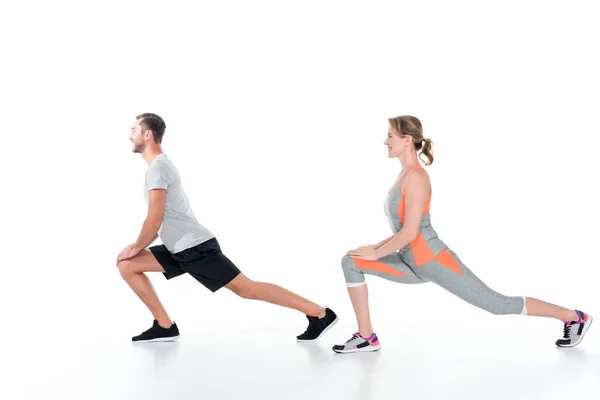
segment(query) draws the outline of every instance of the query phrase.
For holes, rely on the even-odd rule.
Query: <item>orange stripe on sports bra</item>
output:
[[[419,164],[417,164],[408,171],[405,176],[402,180],[400,184],[400,190],[402,195],[400,201],[398,205],[398,213],[401,223],[404,224],[405,216],[405,207],[404,186],[404,182],[410,173],[416,168],[424,168]],[[425,202],[424,207],[423,214],[426,214],[430,212],[431,197]]]

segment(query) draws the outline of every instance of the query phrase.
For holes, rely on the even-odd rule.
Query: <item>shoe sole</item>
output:
[[[179,335],[177,336],[172,337],[154,338],[156,339],[143,340],[131,341],[134,343],[147,343],[166,342],[172,342],[179,341],[180,337]]]
[[[337,350],[334,348],[332,348],[335,353],[342,354],[354,353],[365,352],[373,352],[378,351],[381,349],[381,345],[377,345],[379,346],[370,346],[362,348],[356,348],[348,350]]]
[[[302,343],[312,343],[317,341],[318,340],[335,325],[336,325],[339,319],[340,318],[336,316],[336,319],[325,328],[317,338],[309,340],[297,339],[297,342]]]
[[[584,327],[584,329],[579,337],[578,341],[572,344],[566,345],[556,345],[559,347],[571,348],[576,346],[582,341],[585,334],[590,327],[593,321],[593,317],[588,314],[589,319],[588,320],[588,321]]]

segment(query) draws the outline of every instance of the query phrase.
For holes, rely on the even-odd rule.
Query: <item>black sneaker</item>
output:
[[[338,322],[338,318],[336,314],[330,309],[326,307],[326,314],[323,318],[313,317],[307,316],[309,323],[307,330],[302,334],[297,337],[297,341],[304,343],[314,342],[318,339]]]
[[[178,329],[177,324],[173,323],[170,328],[164,328],[160,326],[156,320],[154,320],[152,327],[147,330],[141,334],[137,336],[132,337],[132,341],[141,343],[158,342],[165,342],[176,341],[180,338]]]

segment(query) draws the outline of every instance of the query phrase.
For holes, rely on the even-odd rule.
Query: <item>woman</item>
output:
[[[384,208],[394,235],[376,244],[349,251],[341,261],[351,301],[357,318],[359,331],[343,344],[334,346],[333,351],[340,353],[375,351],[382,347],[371,325],[368,304],[368,292],[364,274],[376,275],[395,282],[411,284],[433,282],[473,305],[498,315],[517,314],[556,318],[564,322],[564,336],[556,341],[556,346],[571,347],[578,345],[592,322],[592,317],[579,310],[571,310],[530,297],[509,297],[496,292],[488,287],[472,273],[438,236],[432,227],[429,213],[431,193],[429,176],[417,159],[417,151],[427,159],[425,166],[433,163],[432,141],[423,137],[422,125],[415,116],[401,116],[389,119],[390,126],[385,144],[388,148],[388,158],[396,157],[401,161],[402,171],[386,197]]]

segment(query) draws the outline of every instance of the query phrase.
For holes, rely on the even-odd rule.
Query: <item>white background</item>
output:
[[[118,252],[136,239],[146,213],[142,187],[146,165],[140,155],[132,153],[128,135],[137,113],[156,112],[168,123],[162,147],[177,166],[197,218],[218,236],[224,252],[251,278],[276,283],[336,310],[341,323],[323,339],[324,358],[333,344],[347,339],[356,328],[339,261],[348,249],[380,241],[391,233],[383,212],[383,199],[401,168],[397,160],[387,160],[384,144],[388,117],[405,114],[417,115],[434,144],[435,163],[428,168],[434,190],[431,209],[434,228],[469,268],[493,288],[505,294],[531,296],[599,315],[597,239],[598,213],[598,118],[600,83],[597,52],[598,16],[592,1],[414,2],[253,1],[185,2],[23,2],[0,5],[2,169],[2,346],[3,388],[13,398],[57,397],[92,398],[69,385],[93,374],[106,388],[111,387],[112,358],[97,359],[76,353],[83,348],[105,354],[121,354],[122,345],[151,324],[151,317],[120,277],[114,263]],[[369,278],[374,327],[388,347],[388,372],[405,364],[402,352],[412,345],[426,347],[420,338],[455,337],[450,346],[468,354],[469,341],[489,336],[480,351],[500,346],[489,365],[503,365],[504,339],[551,353],[562,326],[559,322],[534,318],[494,317],[467,304],[431,284],[409,287]],[[238,298],[224,290],[213,295],[187,275],[169,282],[157,274],[151,278],[165,306],[186,337],[196,338],[199,357],[209,348],[221,358],[242,331],[256,338],[235,351],[254,346],[268,333],[286,332],[274,353],[294,352],[293,337],[304,330],[306,319],[296,312]],[[600,375],[600,341],[592,328],[570,370],[585,360],[585,378]],[[430,369],[447,349],[436,348],[426,363]],[[555,360],[551,372],[560,377],[562,364]],[[233,338],[209,344],[200,337]],[[101,369],[96,375],[80,365],[87,363]],[[551,393],[567,393],[570,383]],[[540,384],[555,378],[539,375]],[[336,385],[353,378],[340,376]]]

